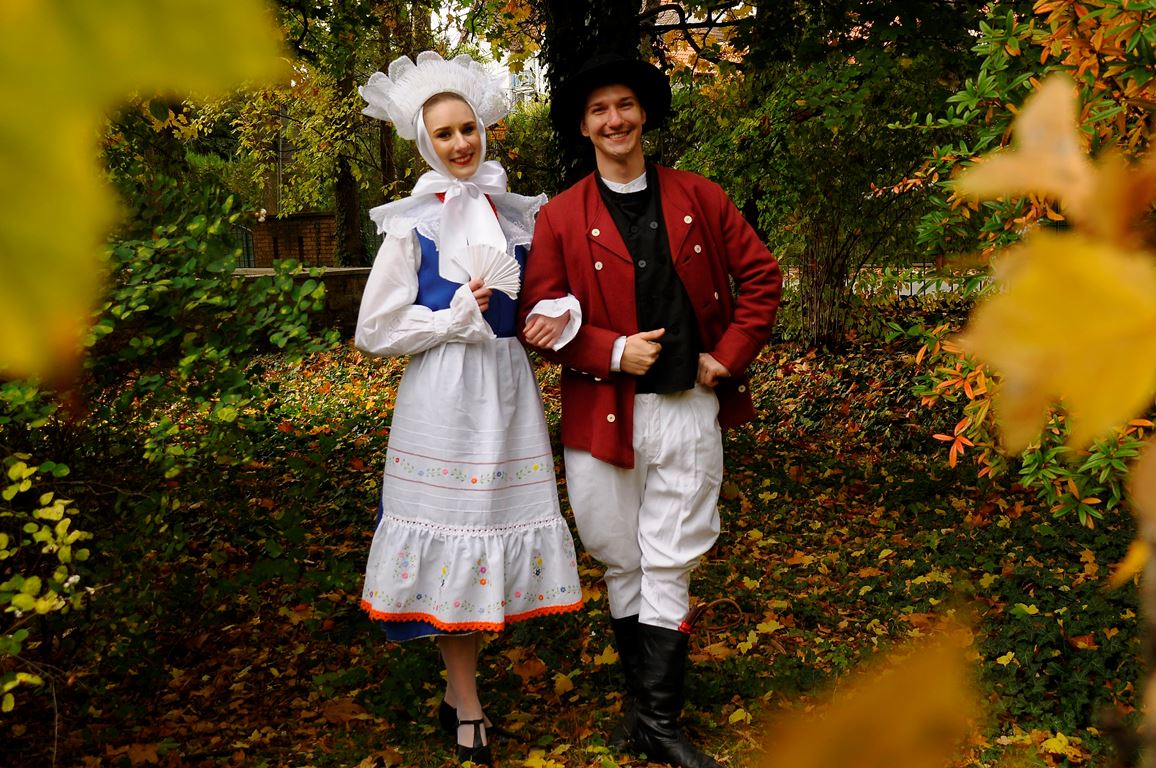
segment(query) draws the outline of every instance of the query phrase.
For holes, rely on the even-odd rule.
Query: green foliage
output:
[[[686,135],[689,148],[679,164],[719,181],[759,229],[781,262],[799,269],[799,297],[804,336],[810,343],[837,343],[855,313],[853,287],[857,274],[865,265],[908,264],[913,250],[915,215],[926,199],[918,185],[904,184],[926,154],[921,136],[885,127],[898,117],[947,94],[934,86],[936,58],[930,56],[896,57],[889,52],[867,49],[850,58],[842,52],[806,66],[793,63],[776,64],[744,80],[721,78],[693,95],[683,95],[675,134]]]
[[[241,154],[252,166],[254,184],[273,183],[277,185],[280,212],[286,214],[311,210],[332,210],[335,202],[332,184],[338,161],[343,155],[356,157],[361,147],[357,129],[368,135],[370,126],[359,112],[364,103],[356,93],[339,94],[333,77],[301,64],[293,82],[269,87],[250,93],[242,103],[236,123]],[[369,181],[365,165],[358,163],[351,166],[361,189],[367,189]]]
[[[90,551],[81,544],[92,538],[91,534],[75,527],[77,512],[70,501],[36,488],[42,481],[39,476],[61,478],[70,474],[67,466],[48,461],[38,465],[28,463],[32,458],[26,454],[11,454],[3,459],[3,490],[0,494],[0,558],[6,578],[0,585],[0,609],[4,617],[0,624],[0,713],[11,713],[16,707],[16,689],[22,686],[38,686],[44,683],[39,666],[21,655],[32,633],[30,626],[35,617],[65,613],[83,606],[85,594],[81,587],[78,566],[89,558]]]
[[[81,637],[98,631],[117,638],[103,650],[105,663],[130,666],[148,655],[156,619],[177,608],[158,596],[173,583],[163,579],[125,578],[128,564],[174,562],[186,552],[193,532],[204,534],[220,523],[180,492],[181,483],[221,482],[227,469],[255,461],[263,433],[274,430],[270,405],[277,397],[258,360],[261,353],[275,350],[289,358],[332,346],[336,333],[315,334],[310,315],[324,304],[323,284],[290,261],[278,264],[274,274],[250,280],[233,274],[238,251],[231,236],[239,216],[229,195],[178,183],[157,170],[126,164],[115,169],[136,210],[130,224],[108,245],[106,266],[112,281],[90,331],[83,372],[69,392],[52,391],[35,382],[15,381],[0,385],[0,453],[9,457],[6,467],[12,482],[0,512],[16,575],[0,586],[0,606],[23,614],[7,632],[9,656],[31,646],[56,667],[69,668]],[[299,523],[299,514],[271,514],[275,536],[260,526],[257,537],[276,564],[280,541]],[[98,586],[96,618],[62,610],[78,604],[77,578]],[[81,528],[100,533],[89,545],[95,556],[77,548]],[[73,485],[67,496],[81,499],[82,514],[62,500],[64,482]],[[61,562],[41,575],[48,554]],[[27,456],[53,457],[34,466]]]
[[[1007,140],[1008,130],[1013,114],[1007,107],[1020,102],[1031,91],[1031,82],[1049,68],[1022,51],[1031,41],[1034,28],[1030,18],[1003,4],[992,4],[986,19],[980,22],[980,35],[972,50],[980,59],[979,71],[946,100],[946,108],[942,116],[925,115],[921,126],[939,141],[932,150],[933,163],[924,175],[933,181],[946,180],[959,163],[998,147]],[[918,226],[918,243],[932,256],[950,256],[973,249],[978,239],[1002,246],[1018,237],[1017,225],[1022,224],[1026,206],[1021,199],[984,203],[978,216],[971,206],[961,205],[940,187],[930,197],[932,210],[923,215]],[[914,130],[918,130],[919,122],[913,121]]]
[[[138,423],[150,424],[142,456],[170,478],[204,454],[220,464],[243,462],[252,454],[251,437],[265,421],[260,370],[249,367],[254,353],[268,348],[305,350],[318,347],[310,334],[309,315],[323,306],[324,286],[314,278],[307,278],[294,262],[281,262],[273,275],[250,280],[233,274],[237,250],[230,244],[230,226],[238,220],[230,197],[204,199],[204,212],[190,207],[184,191],[175,181],[163,180],[157,193],[160,210],[179,211],[168,221],[157,224],[145,238],[130,237],[111,244],[108,258],[115,282],[93,330],[88,369],[103,408],[94,413],[93,423],[111,431]],[[199,429],[179,432],[170,410],[179,403],[190,410],[200,423]]]
[[[534,101],[518,107],[504,119],[504,129],[496,131],[491,130],[487,138],[489,156],[500,161],[506,169],[510,182],[510,191],[531,196],[552,191],[554,182],[554,165],[553,144],[551,136],[549,103],[544,101]]]

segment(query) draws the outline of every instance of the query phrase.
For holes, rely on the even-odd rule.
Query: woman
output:
[[[515,336],[516,295],[536,212],[545,200],[506,193],[506,175],[499,163],[485,160],[485,127],[508,113],[503,87],[466,55],[448,62],[429,51],[392,62],[388,76],[376,72],[359,92],[369,104],[364,114],[392,122],[399,136],[413,140],[432,170],[420,178],[410,197],[369,212],[384,237],[363,296],[355,339],[356,347],[372,355],[412,355],[397,392],[384,473],[379,520],[369,555],[362,605],[394,641],[436,636],[447,673],[447,687],[438,717],[444,729],[455,734],[459,759],[482,763],[491,761],[485,720],[475,675],[482,631],[501,631],[509,622],[580,609],[582,601],[572,538],[559,509],[550,444],[536,382],[524,351]],[[537,306],[535,326],[547,345],[561,345],[574,335],[580,320],[576,301],[569,297]]]

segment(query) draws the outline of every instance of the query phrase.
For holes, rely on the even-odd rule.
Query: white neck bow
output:
[[[439,274],[445,279],[463,283],[469,281],[470,275],[457,264],[461,253],[470,245],[490,245],[503,253],[507,253],[507,241],[492,207],[486,195],[506,193],[508,176],[501,164],[495,161],[483,161],[469,179],[459,179],[451,174],[434,149],[420,112],[415,121],[419,153],[433,169],[420,177],[411,193],[415,197],[425,194],[445,193],[441,212]],[[481,152],[483,158],[485,153],[485,134],[483,130]]]

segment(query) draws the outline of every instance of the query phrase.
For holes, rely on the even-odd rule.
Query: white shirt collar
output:
[[[608,189],[617,193],[629,193],[642,191],[647,188],[647,179],[645,170],[640,176],[633,180],[625,183],[615,182],[602,178]]]

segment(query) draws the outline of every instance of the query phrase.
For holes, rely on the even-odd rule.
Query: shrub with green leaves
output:
[[[37,488],[38,476],[59,478],[68,475],[68,467],[48,461],[36,466],[27,454],[14,454],[4,458],[3,489],[0,493],[0,558],[6,578],[0,585],[0,609],[5,617],[0,622],[0,712],[12,712],[16,705],[16,690],[22,686],[43,684],[38,664],[21,656],[33,619],[50,614],[63,613],[81,607],[84,597],[76,565],[88,559],[90,551],[81,544],[93,537],[90,533],[77,529],[74,524],[76,512],[71,501]]]
[[[110,639],[100,661],[127,669],[146,655],[157,613],[177,609],[188,594],[165,594],[169,586],[155,571],[159,564],[178,561],[198,535],[211,537],[229,511],[204,507],[203,499],[223,482],[224,472],[255,460],[262,437],[273,429],[277,385],[266,380],[262,362],[273,351],[288,360],[332,345],[336,332],[317,333],[311,317],[324,303],[324,284],[293,262],[281,262],[270,275],[247,279],[234,273],[238,251],[233,228],[239,217],[231,197],[214,190],[187,186],[158,174],[133,176],[120,170],[134,211],[107,249],[108,289],[95,317],[82,370],[68,392],[28,380],[0,384],[0,451],[10,483],[0,510],[0,558],[6,558],[0,602],[5,618],[2,655],[21,660],[16,665],[0,661],[5,690],[45,677],[20,654],[31,649],[44,668],[71,669],[83,664],[81,637],[95,633]],[[94,586],[99,607],[82,614],[68,610],[80,604],[79,580]],[[90,537],[80,529],[100,532],[82,551],[77,543]],[[138,578],[141,567],[153,571],[151,578]],[[63,499],[76,498],[79,510]]]

